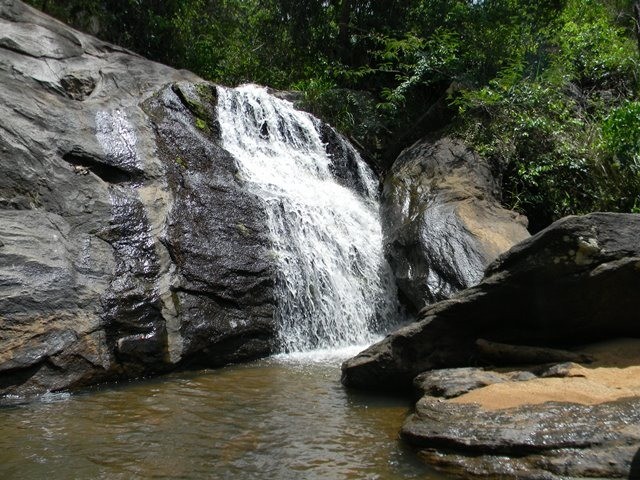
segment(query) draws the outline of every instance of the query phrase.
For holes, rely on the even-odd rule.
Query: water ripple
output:
[[[420,464],[413,453],[398,443],[398,431],[409,406],[403,399],[347,393],[338,382],[340,359],[336,357],[328,363],[295,361],[291,358],[274,358],[252,364],[216,370],[176,374],[159,379],[95,390],[75,395],[49,395],[35,402],[0,409],[0,448],[0,478],[5,479],[209,479],[225,478],[236,479],[435,479],[440,478]]]

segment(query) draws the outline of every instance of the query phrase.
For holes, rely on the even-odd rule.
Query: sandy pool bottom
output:
[[[486,410],[497,410],[544,403],[554,401],[593,405],[628,397],[640,396],[640,339],[617,339],[586,346],[578,351],[591,355],[595,359],[594,363],[573,366],[566,377],[558,378],[538,378],[526,381],[500,383],[477,389],[450,400],[454,403],[476,403]]]

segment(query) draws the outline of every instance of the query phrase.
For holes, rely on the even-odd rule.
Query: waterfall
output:
[[[264,88],[253,85],[245,85],[234,89],[218,88],[217,116],[220,124],[223,147],[233,155],[238,163],[240,177],[266,202],[273,252],[278,269],[276,280],[278,338],[282,351],[290,352],[370,343],[397,314],[395,283],[383,255],[376,180],[372,172],[348,143],[342,145],[357,159],[351,175],[357,177],[358,191],[342,184],[321,137],[319,120],[307,113],[296,110],[290,102],[273,97]]]

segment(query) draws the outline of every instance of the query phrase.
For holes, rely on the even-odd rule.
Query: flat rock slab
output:
[[[580,351],[593,357],[593,363],[582,365],[569,362],[527,370],[495,371],[473,368],[444,369],[425,372],[414,379],[414,384],[423,393],[413,414],[408,417],[402,431],[403,438],[418,448],[424,461],[440,469],[464,477],[536,479],[595,478],[636,478],[640,464],[640,428],[637,423],[640,410],[640,340],[628,338],[586,345]]]
[[[594,478],[628,478],[632,469],[638,467],[636,458],[640,447],[640,398],[634,397],[592,405],[556,402],[497,410],[486,410],[477,405],[453,403],[425,395],[416,405],[416,412],[407,419],[402,430],[403,438],[420,448],[423,459],[433,465],[453,473],[479,476],[527,479]]]
[[[445,369],[429,371],[423,373],[417,376],[414,380],[414,385],[422,394],[436,397],[451,398],[458,397],[473,390],[499,383],[530,380],[537,377],[532,373],[525,371],[517,371],[502,373],[498,372],[488,371],[478,368],[468,367],[470,368]]]

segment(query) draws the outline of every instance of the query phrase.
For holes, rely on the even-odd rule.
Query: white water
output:
[[[261,87],[247,85],[232,89],[218,88],[218,118],[221,126],[223,146],[237,159],[242,179],[250,183],[255,192],[266,202],[274,254],[278,265],[276,288],[278,303],[276,318],[281,348],[285,353],[337,348],[371,343],[383,326],[397,315],[396,293],[393,278],[383,256],[375,177],[359,156],[357,170],[366,191],[359,194],[339,184],[330,171],[331,160],[318,133],[318,120],[306,113],[294,109],[292,103],[272,97]]]

